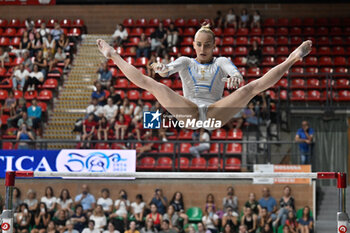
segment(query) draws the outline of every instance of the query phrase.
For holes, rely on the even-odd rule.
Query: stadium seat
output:
[[[274,86],[274,88],[279,88],[277,87],[286,88],[288,87],[288,80],[285,78],[281,78]]]
[[[11,40],[10,45],[16,48],[19,48],[21,39],[20,37],[15,37]]]
[[[179,168],[181,172],[182,171],[188,171],[190,168],[190,162],[188,158],[184,157],[180,157],[180,166],[179,167],[178,161],[179,159],[176,159],[175,162],[175,168]]]
[[[134,27],[147,27],[148,25],[148,23],[146,19],[144,18],[140,18],[138,19],[137,19],[135,24]]]
[[[40,106],[42,110],[42,112],[46,112],[47,110],[47,104],[44,102],[39,101],[37,104],[39,105],[37,106]]]
[[[116,90],[115,93],[120,95],[122,99],[124,99],[126,95],[125,96],[125,91],[121,90]]]
[[[115,85],[114,86],[115,88],[120,89],[125,89],[129,87],[129,83],[127,79],[122,78],[118,78],[116,81]]]
[[[53,28],[55,23],[58,23],[58,20],[54,19],[49,19],[51,20],[47,21],[46,26],[49,28]]]
[[[202,220],[203,213],[202,212],[201,208],[197,207],[192,207],[187,209],[186,214],[188,217],[189,222],[201,222]]]
[[[154,170],[155,166],[155,159],[151,157],[144,157],[144,159],[143,157],[137,165],[139,166],[137,166],[137,170]]]
[[[72,24],[72,27],[83,27],[84,25],[84,21],[81,19],[75,19]]]
[[[239,28],[236,32],[236,36],[248,36],[249,32],[249,29],[247,28]]]
[[[266,27],[274,27],[276,23],[274,18],[266,18],[263,22],[263,26]]]
[[[245,66],[246,64],[247,59],[246,58],[245,56],[241,56],[239,57],[235,57],[233,61],[234,65],[239,66]],[[237,55],[236,52],[235,55]]]
[[[188,36],[186,37],[185,37],[182,39],[181,46],[192,46],[193,44],[193,37]]]
[[[239,72],[243,75],[241,76],[246,76],[247,72],[246,73],[246,68],[244,67],[238,67]]]
[[[302,33],[302,31],[300,27],[292,27],[289,31],[289,35],[294,36],[300,36]]]
[[[220,37],[222,36],[223,32],[221,28],[214,28],[212,31],[214,32],[215,36]]]
[[[130,31],[129,36],[135,36],[140,37],[143,32],[144,34],[144,29],[140,27],[134,27],[136,28],[132,28],[131,33]]]
[[[8,96],[8,91],[6,90],[0,89],[0,100],[6,100]]]
[[[237,56],[246,56],[248,54],[248,50],[247,47],[241,46],[237,46],[234,51],[234,55]],[[230,55],[226,53],[229,57]],[[233,55],[232,53],[231,56]]]
[[[341,56],[336,56],[338,57],[334,57],[334,65],[337,66],[346,66],[347,64],[346,58]]]
[[[191,153],[189,151],[190,147],[191,147],[193,146],[189,143],[181,143],[180,148],[180,154],[187,154]],[[184,140],[182,139],[178,138],[180,139],[178,140]]]
[[[305,92],[302,90],[296,90],[291,92],[291,96],[290,97],[291,101],[304,101],[305,99]]]
[[[321,36],[323,37],[318,37],[317,42],[317,44],[318,46],[323,45],[328,45],[330,44],[330,40],[329,40],[328,36]]]
[[[323,17],[319,18],[316,18],[315,23],[316,26],[323,26],[328,25],[328,19],[326,18],[321,18]]]
[[[146,66],[148,62],[148,58],[144,57],[141,57],[137,58],[134,64],[136,66],[140,66],[144,67]]]
[[[350,79],[344,78],[339,78],[341,79],[337,79],[335,82],[335,88],[340,89],[345,89],[349,88],[350,83],[349,80]]]
[[[273,56],[264,56],[262,60],[262,61],[261,65],[264,66],[274,66],[275,64],[275,60]]]
[[[107,143],[96,143],[95,149],[109,149],[109,144]]]
[[[0,27],[5,28],[7,27],[8,23],[9,22],[5,19],[0,18]]]
[[[209,171],[220,171],[223,167],[223,160],[218,158],[219,157],[213,157],[208,160],[207,169]]]
[[[318,76],[318,68],[316,67],[308,67],[305,69],[305,73],[306,73],[308,77],[313,77]]]
[[[173,46],[169,52],[169,55],[172,56],[177,56],[179,52],[179,51],[178,47],[174,46]]]
[[[326,27],[318,27],[316,32],[317,36],[328,36],[329,32],[328,28]]]
[[[173,21],[169,18],[165,18],[167,19],[163,19],[162,22],[164,27],[168,27],[172,22]]]
[[[5,77],[7,72],[6,68],[4,68],[0,67],[0,77]]]
[[[321,57],[319,59],[319,66],[332,66],[333,64],[331,57],[325,56]]]
[[[69,19],[64,19],[60,21],[60,26],[63,28],[67,28],[71,27],[71,20]]]
[[[14,95],[15,99],[19,99],[23,97],[23,92],[19,90],[15,90],[14,93]]]
[[[0,40],[0,46],[2,46],[6,47],[10,45],[10,39],[7,37],[1,37]]]
[[[179,140],[192,140],[192,138],[193,130],[181,130],[178,137]]]
[[[223,36],[227,37],[228,36],[233,36],[235,33],[235,29],[230,27],[226,27],[228,28],[225,28],[223,32]]]
[[[229,143],[231,144],[227,144],[226,154],[241,154],[242,152],[242,145],[238,143]]]
[[[300,77],[305,76],[304,72],[304,68],[302,67],[292,67],[289,72],[289,75],[291,78],[296,77]]]
[[[337,78],[348,77],[349,77],[348,69],[344,67],[337,67],[334,72],[333,77]]]
[[[321,92],[317,90],[309,90],[307,93],[306,101],[323,101],[322,97],[321,96]]]
[[[157,18],[153,18],[148,21],[148,26],[151,27],[158,27],[160,22],[161,21]],[[165,26],[164,23],[163,26]]]
[[[329,46],[323,46],[319,47],[317,52],[319,56],[330,55],[332,55],[332,52]]]
[[[151,101],[155,100],[155,98],[151,93],[147,91],[143,91],[141,97],[141,99],[147,101]]]
[[[266,36],[274,36],[275,34],[275,29],[272,27],[265,27],[263,31],[263,35]]]
[[[340,101],[350,101],[350,91],[348,90],[342,90],[338,91],[338,96],[339,97],[335,98],[335,100]]]
[[[227,140],[241,140],[243,137],[243,133],[241,129],[230,129],[227,133]]]
[[[313,56],[307,56],[305,59],[305,65],[308,66],[316,66],[318,65],[318,61],[317,57]]]
[[[291,80],[291,86],[289,86],[293,89],[296,89],[305,88],[305,80],[303,79],[297,78],[295,78]]]
[[[134,27],[135,25],[134,20],[130,18],[126,19],[124,19],[123,23],[124,27]]]
[[[56,89],[58,86],[58,81],[56,79],[50,78],[45,80],[43,86],[42,84],[42,88],[49,89]]]
[[[309,27],[313,27],[315,23],[315,22],[314,18],[304,18],[302,24],[304,26]]]
[[[233,157],[229,157],[231,158],[226,158],[224,171],[240,171],[241,167],[241,160],[237,158]]]
[[[319,79],[313,78],[309,79],[307,79],[306,85],[308,89],[311,89],[320,88],[320,83]]]
[[[138,90],[129,90],[127,93],[127,98],[132,101],[136,101],[140,98],[140,94]]]
[[[188,36],[193,37],[195,35],[196,31],[196,29],[192,27],[189,27],[185,28],[182,34],[184,36]]]
[[[38,97],[37,92],[38,91],[26,91],[24,95],[24,98],[27,100],[31,100]]]
[[[288,99],[288,95],[287,90],[281,90],[279,94],[279,99],[282,100],[287,100]]]
[[[340,46],[336,46],[334,47],[333,48],[333,54],[336,55],[345,55],[346,52],[345,51],[344,47]]]
[[[183,56],[192,56],[193,52],[192,48],[188,46],[186,47],[181,47],[180,52]]]
[[[272,99],[270,100],[277,100],[277,96],[275,92],[276,91],[270,90],[268,90],[264,93]]]
[[[7,28],[3,33],[2,35],[8,37],[12,37],[16,36],[16,29],[14,28]]]
[[[173,154],[174,152],[174,144],[172,143],[163,143],[165,144],[161,144],[161,145],[159,153],[168,154]]]
[[[171,171],[173,167],[173,160],[171,158],[167,157],[161,157],[157,159],[157,162],[155,168],[158,172],[158,170],[167,171]]]
[[[264,54],[264,56],[267,55],[273,55],[274,57],[275,53],[276,55],[275,50],[273,46],[264,46],[262,50],[262,54]]]
[[[220,153],[224,152],[223,151],[223,147],[222,144],[218,143],[211,143],[210,145],[209,154],[214,154],[216,156]]]
[[[5,150],[13,150],[14,148],[13,143],[11,142],[2,142],[2,149]]]
[[[288,28],[284,27],[281,27],[277,29],[276,34],[278,36],[288,36]]]
[[[315,29],[312,27],[305,27],[303,30],[303,35],[308,36],[314,36],[315,34]]]
[[[125,61],[132,65],[135,65],[135,59],[134,58],[129,56],[129,57],[124,58]]]
[[[152,27],[148,27],[150,28],[146,28],[144,33],[145,33],[146,36],[150,36],[151,34],[155,32],[156,29]]]
[[[191,160],[191,164],[190,169],[192,171],[206,171],[206,163],[207,163],[205,159],[202,157],[198,158],[194,158]]]
[[[186,22],[183,18],[179,18],[175,20],[174,25],[177,27],[184,27]]]
[[[261,36],[262,32],[263,31],[259,28],[252,28],[250,32],[250,36]]]
[[[256,67],[252,67],[248,69],[247,76],[248,77],[252,78],[253,77],[257,78],[257,77],[261,76],[260,68]]]
[[[140,38],[138,37],[131,37],[128,39],[128,43],[126,43],[126,46],[137,46],[140,40]]]
[[[342,36],[343,34],[342,28],[338,27],[332,27],[330,32],[329,35],[332,36]]]
[[[275,46],[276,42],[274,38],[275,37],[269,36],[268,36],[264,38],[263,44],[266,45],[270,45]]]
[[[53,95],[51,90],[42,90],[37,97],[38,100],[49,101],[53,99]],[[26,95],[28,92],[25,93],[25,97],[27,100]]]
[[[233,46],[234,44],[234,38],[229,36],[227,36],[223,38],[222,43],[223,46]]]
[[[276,63],[279,64],[286,60],[287,58],[287,56],[278,56],[276,59]]]
[[[255,41],[256,41],[258,45],[261,45],[261,37],[255,36],[254,36],[250,37],[249,45],[250,44],[252,44],[254,40]]]
[[[331,43],[333,45],[344,45],[344,42],[343,37],[337,36],[333,37],[332,36]]]
[[[224,56],[233,56],[234,54],[234,52],[233,47],[229,46],[224,46],[226,47],[222,47],[221,51],[221,55]]]
[[[223,129],[217,129],[213,131],[211,137],[211,139],[216,140],[225,140],[226,138],[226,131]]]
[[[7,26],[10,27],[17,27],[15,28],[20,27],[21,27],[21,23],[19,19],[11,19],[8,24]]]
[[[320,87],[324,89],[328,86],[328,87],[333,86],[334,86],[334,80],[327,79],[323,79],[320,81],[321,83]]]
[[[289,26],[289,19],[287,18],[279,18],[278,20],[277,18],[276,26],[279,27],[285,27]]]
[[[244,46],[248,45],[248,38],[246,37],[237,37],[236,40],[236,46],[242,45],[246,45]]]
[[[199,23],[197,19],[195,18],[190,18],[192,19],[188,19],[186,25],[188,27],[195,27],[199,26]]]
[[[280,36],[278,37],[276,43],[277,41],[277,45],[288,45],[289,44],[288,37],[284,36]]]

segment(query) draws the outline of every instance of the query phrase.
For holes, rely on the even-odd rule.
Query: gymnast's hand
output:
[[[243,81],[243,76],[238,72],[237,71],[234,75],[228,78],[222,78],[222,82],[223,81],[227,83],[227,88],[230,89],[234,88],[237,89],[242,81]]]
[[[114,53],[115,51],[108,43],[101,39],[98,39],[97,42],[98,48],[101,53],[108,59],[110,59],[112,55],[113,51]]]
[[[162,74],[167,73],[173,69],[173,67],[168,67],[164,64],[159,62],[157,63],[153,63],[150,65],[153,70],[157,73]]]

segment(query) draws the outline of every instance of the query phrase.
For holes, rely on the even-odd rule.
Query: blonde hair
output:
[[[212,36],[213,40],[214,43],[215,41],[215,36],[214,32],[210,29],[210,23],[203,23],[200,29],[196,32],[195,36],[196,38],[197,34],[201,32],[210,34]]]

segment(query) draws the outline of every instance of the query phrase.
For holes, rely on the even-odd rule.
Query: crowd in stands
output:
[[[128,196],[125,190],[119,190],[119,197],[111,197],[109,189],[103,187],[98,198],[90,193],[88,185],[82,184],[80,193],[72,197],[68,189],[61,189],[59,196],[55,195],[53,188],[49,186],[45,188],[45,195],[37,198],[35,190],[29,189],[24,198],[19,188],[14,188],[13,208],[14,212],[15,228],[17,233],[42,233],[46,232],[59,233],[102,233],[159,233],[220,233],[270,233],[275,232],[292,233],[305,233],[313,231],[313,219],[311,209],[307,206],[299,210],[295,210],[295,201],[291,193],[291,189],[288,185],[283,188],[283,193],[278,203],[275,198],[271,196],[268,187],[263,187],[261,200],[256,199],[255,193],[250,193],[241,210],[238,205],[238,199],[232,186],[227,188],[227,195],[220,201],[222,205],[218,204],[213,194],[209,193],[203,205],[198,208],[203,209],[203,214],[198,215],[200,219],[194,220],[190,210],[198,207],[186,209],[184,205],[184,197],[181,192],[175,192],[170,200],[165,197],[161,189],[157,188],[149,201],[144,201],[142,194],[137,194],[135,198]]]

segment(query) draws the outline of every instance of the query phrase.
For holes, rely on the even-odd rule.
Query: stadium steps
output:
[[[96,72],[100,64],[104,59],[97,49],[96,41],[99,37],[107,41],[111,38],[110,35],[96,35],[86,35],[78,49],[78,52],[73,63],[72,69],[64,83],[54,104],[54,111],[50,113],[48,123],[44,133],[43,139],[58,140],[76,140],[77,136],[76,133],[72,133],[76,120],[84,117],[86,108],[89,104],[93,87],[93,83],[97,78]],[[57,142],[59,143],[51,143],[48,145],[48,149],[54,149],[75,148],[76,143]]]

